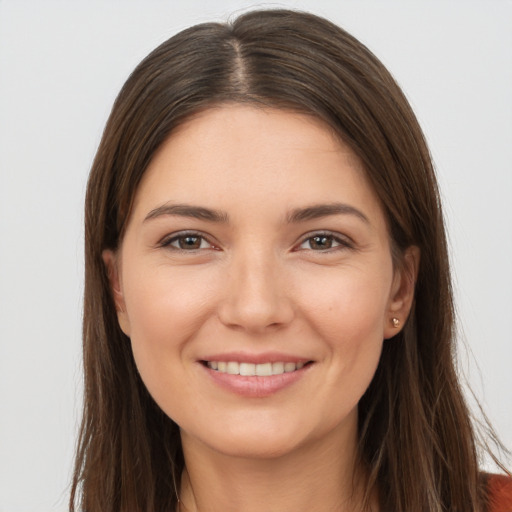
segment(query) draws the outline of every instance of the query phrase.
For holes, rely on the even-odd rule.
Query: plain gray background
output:
[[[372,49],[390,69],[407,94],[425,130],[438,169],[449,230],[460,324],[460,366],[507,447],[512,445],[512,2],[499,0],[471,1],[384,0],[378,1],[306,0],[264,4],[242,1],[213,0],[163,1],[0,1],[0,512],[67,511],[66,501],[81,400],[80,338],[83,276],[82,205],[87,174],[113,100],[130,71],[154,47],[180,29],[202,21],[221,20],[251,5],[295,7],[324,15],[353,33]]]

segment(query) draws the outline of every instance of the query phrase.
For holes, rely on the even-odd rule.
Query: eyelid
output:
[[[312,231],[303,235],[295,246],[293,250],[308,250],[314,252],[331,252],[342,249],[353,249],[355,245],[354,241],[349,237],[338,232],[334,232],[329,230],[319,230],[315,231]],[[322,251],[321,250],[315,251],[312,249],[300,249],[300,246],[309,240],[318,236],[326,236],[330,237],[340,245],[333,248],[326,249]]]
[[[167,234],[163,237],[160,240],[157,244],[157,247],[162,248],[169,248],[176,251],[183,252],[195,252],[205,250],[204,248],[194,249],[187,250],[172,246],[172,243],[180,238],[189,236],[201,238],[209,244],[211,249],[216,250],[220,250],[217,244],[213,243],[210,236],[202,232],[193,230],[184,230]]]
[[[354,248],[355,244],[351,238],[338,232],[334,232],[329,230],[316,230],[304,234],[294,246],[293,250],[308,250],[314,252],[332,252],[337,250]],[[219,246],[211,240],[212,237],[200,231],[192,230],[184,230],[167,234],[158,241],[157,248],[169,248],[176,251],[187,252],[195,252],[205,250],[204,248],[186,250],[170,245],[179,238],[188,236],[201,238],[209,244],[211,250],[220,250]],[[314,251],[313,249],[302,249],[299,247],[309,240],[318,236],[324,236],[331,237],[338,245],[336,247],[323,250]]]

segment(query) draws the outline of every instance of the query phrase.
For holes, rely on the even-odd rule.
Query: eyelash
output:
[[[166,237],[159,242],[159,247],[165,248],[169,248],[176,251],[183,252],[194,252],[205,249],[207,247],[202,247],[191,249],[185,249],[181,247],[177,247],[172,245],[175,241],[179,243],[180,239],[191,238],[201,239],[201,244],[202,246],[204,241],[208,244],[209,248],[216,248],[215,245],[208,241],[208,238],[203,234],[198,232],[192,231],[185,231],[187,232],[182,232]]]
[[[211,243],[205,235],[199,232],[191,231],[186,231],[166,237],[159,242],[159,247],[164,248],[169,248],[175,251],[186,253],[191,253],[210,248],[215,250],[219,249],[212,243]],[[301,246],[308,242],[321,238],[326,239],[331,243],[338,244],[334,247],[329,247],[324,250],[316,250],[310,247],[303,249],[315,252],[320,252],[324,253],[347,249],[353,249],[354,245],[351,241],[334,233],[327,231],[309,233],[303,237],[301,242],[295,246],[294,251],[300,250]],[[189,249],[172,245],[174,243],[179,243],[180,239],[184,239],[189,238],[201,239],[200,247]],[[205,242],[210,247],[201,247]]]
[[[340,250],[353,249],[354,245],[352,241],[344,237],[339,236],[338,234],[327,231],[319,231],[321,232],[308,233],[297,246],[300,248],[301,246],[309,241],[311,243],[312,240],[322,238],[330,240],[329,242],[339,244],[334,247],[329,247],[324,250],[317,250],[310,248],[305,250],[310,250],[313,252],[332,252]]]

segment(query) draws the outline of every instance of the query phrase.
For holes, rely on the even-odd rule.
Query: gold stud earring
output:
[[[400,324],[400,322],[398,318],[394,317],[392,319],[392,323],[394,328],[398,328]]]

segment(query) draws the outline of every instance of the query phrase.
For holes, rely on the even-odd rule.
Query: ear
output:
[[[102,253],[102,258],[106,268],[111,290],[115,305],[119,324],[121,329],[125,335],[130,336],[130,325],[126,308],[120,277],[120,262],[116,253],[111,250],[104,250]]]
[[[401,330],[409,315],[414,299],[415,290],[420,260],[420,249],[416,246],[411,246],[406,249],[399,266],[395,270],[393,281],[384,328],[384,339],[389,339],[396,335]]]

